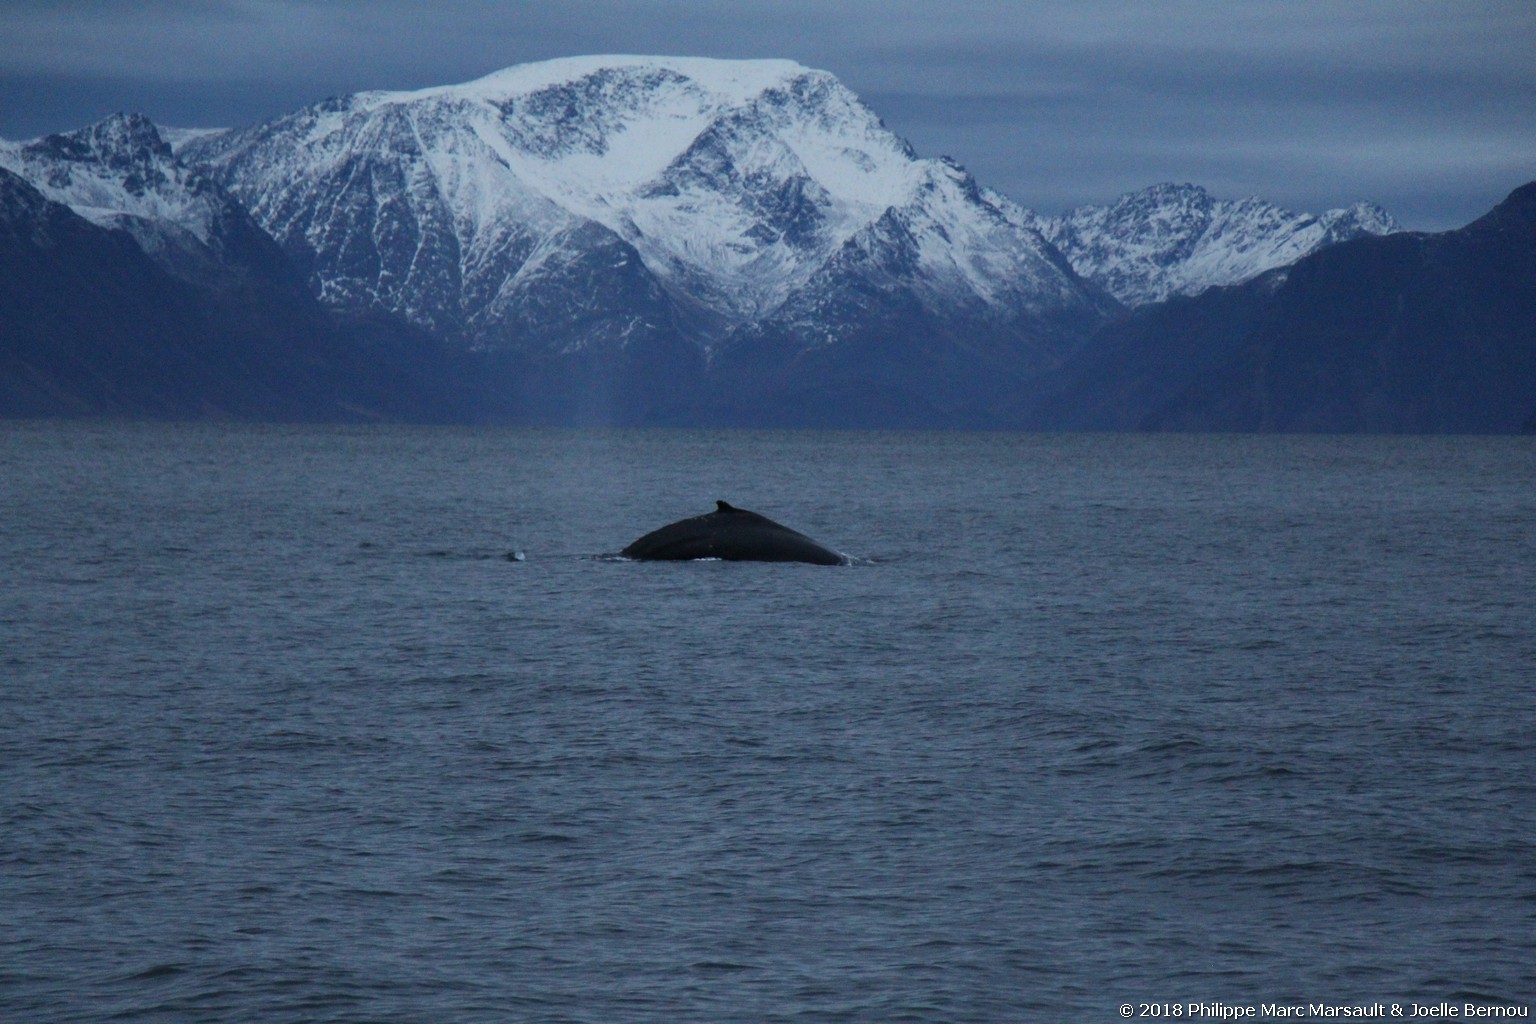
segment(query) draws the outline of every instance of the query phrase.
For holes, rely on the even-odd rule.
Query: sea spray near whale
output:
[[[848,557],[804,535],[755,512],[736,508],[723,501],[717,501],[717,511],[677,521],[646,534],[623,549],[621,556],[638,560],[688,560],[713,558],[736,561],[802,562],[825,565],[848,565]]]

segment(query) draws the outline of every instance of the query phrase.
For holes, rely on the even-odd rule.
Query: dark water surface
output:
[[[951,434],[601,432],[13,424],[0,425],[0,1013],[5,1021],[1111,1021],[1125,1001],[1528,1003],[1536,996],[1536,448],[1531,439],[1122,437]],[[848,568],[728,563],[646,564],[596,558],[719,499],[767,514],[859,559]]]

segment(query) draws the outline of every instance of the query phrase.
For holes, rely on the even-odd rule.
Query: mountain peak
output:
[[[591,55],[559,58],[510,66],[464,83],[406,91],[360,93],[375,102],[405,103],[445,95],[482,99],[504,99],[596,79],[641,78],[661,76],[688,81],[728,102],[741,103],[761,93],[807,75],[831,76],[789,60],[773,59],[739,60],[693,57],[622,55]]]
[[[1332,242],[1343,241],[1366,234],[1381,235],[1396,233],[1403,230],[1402,225],[1387,211],[1375,203],[1359,201],[1347,207],[1327,211],[1318,218],[1325,226]]]
[[[1209,191],[1202,186],[1190,183],[1161,182],[1139,190],[1126,193],[1119,197],[1113,205],[1120,206],[1172,205],[1181,204],[1200,207],[1210,205],[1214,200]]]
[[[1289,263],[1319,248],[1366,234],[1379,235],[1401,230],[1394,218],[1375,204],[1362,203],[1316,215],[1294,213],[1256,197],[1234,200],[1215,199],[1205,188],[1190,184],[1163,183],[1123,195],[1110,204],[1081,206],[1058,218],[1040,220],[1040,231],[1060,249],[1078,273],[1102,286],[1127,305],[1143,305],[1177,295],[1192,295],[1212,286],[1235,284]]]
[[[49,183],[58,187],[67,187],[73,171],[77,170],[89,176],[96,174],[98,168],[107,168],[130,194],[140,196],[164,186],[168,180],[167,167],[173,160],[170,148],[148,117],[135,113],[117,113],[89,126],[70,132],[54,134],[20,145],[19,152],[21,159],[50,163],[55,167]]]
[[[281,259],[270,239],[230,195],[203,174],[179,161],[157,125],[139,113],[119,113],[77,131],[52,135],[25,143],[0,143],[0,164],[32,183],[48,200],[62,204],[96,225],[130,234],[148,256],[175,275],[206,282],[216,279],[228,282],[250,269],[292,281],[292,270],[270,271]]]
[[[1513,190],[1508,196],[1488,213],[1468,225],[1467,230],[1483,232],[1529,232],[1536,224],[1536,180]]]
[[[118,112],[96,123],[74,131],[47,136],[31,144],[40,147],[48,147],[61,155],[83,160],[97,159],[117,153],[145,151],[161,156],[169,156],[169,147],[152,121],[141,113]]]
[[[30,180],[49,200],[64,203],[83,216],[105,226],[116,226],[123,215],[176,219],[185,210],[173,212],[189,192],[182,170],[154,124],[143,115],[119,113],[77,131],[54,134],[24,143],[0,143],[0,164]]]

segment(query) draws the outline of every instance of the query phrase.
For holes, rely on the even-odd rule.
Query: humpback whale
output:
[[[847,557],[757,513],[733,507],[724,501],[717,501],[717,511],[677,521],[644,535],[622,550],[621,556],[639,560],[686,560],[710,558],[757,561],[790,561],[829,565],[850,564]]]

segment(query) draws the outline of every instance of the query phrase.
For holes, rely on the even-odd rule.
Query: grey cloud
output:
[[[579,52],[680,53],[730,57],[789,57],[835,73],[924,154],[948,153],[1024,204],[1051,211],[1168,179],[1195,181],[1223,194],[1259,194],[1306,210],[1371,197],[1418,227],[1452,227],[1536,174],[1536,8],[1526,0],[1455,1],[1208,0],[754,0],[571,0],[555,4],[402,0],[251,0],[29,3],[0,3],[0,136],[70,128],[118,108],[139,109],[167,123],[245,123],[341,92],[459,82],[511,64]]]

